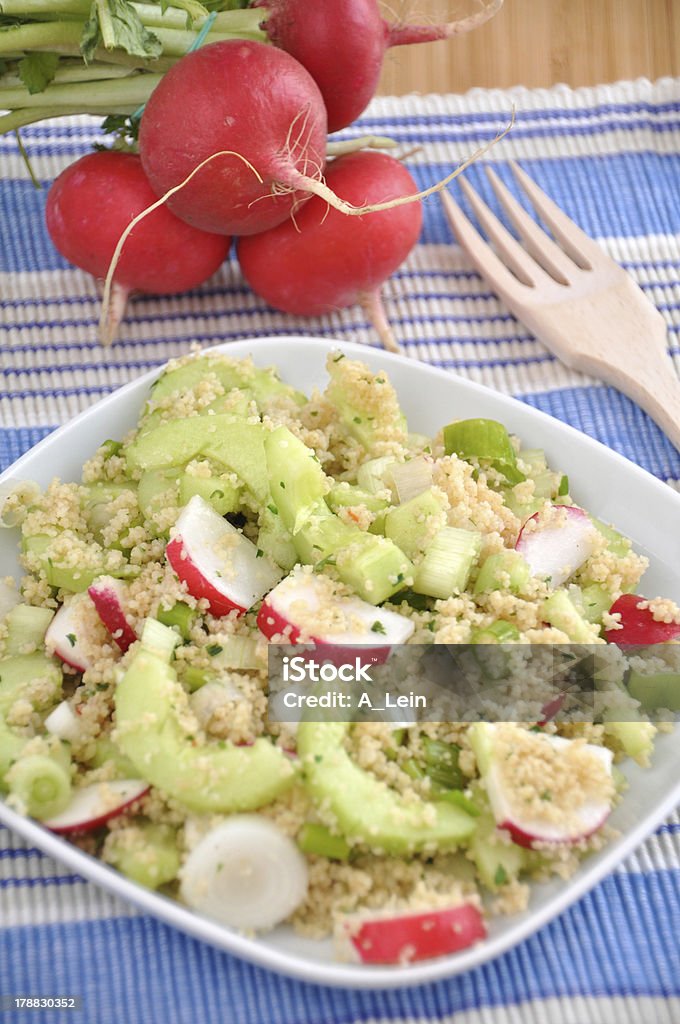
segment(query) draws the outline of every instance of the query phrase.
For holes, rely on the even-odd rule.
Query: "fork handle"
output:
[[[617,366],[608,360],[601,364],[596,355],[581,360],[579,368],[599,377],[625,394],[640,406],[657,424],[680,452],[680,383],[671,360],[665,350],[665,330],[664,326],[663,352],[656,344],[649,344],[644,351],[644,358],[632,364]]]

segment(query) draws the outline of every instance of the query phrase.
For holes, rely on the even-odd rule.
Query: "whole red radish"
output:
[[[159,197],[184,181],[205,160],[218,153],[234,154],[216,156],[195,174],[182,189],[168,199],[168,205],[180,217],[202,230],[241,235],[262,231],[281,223],[308,195],[296,189],[309,174],[320,178],[325,162],[327,119],[320,91],[307,71],[287,53],[262,43],[232,40],[208,45],[182,58],[162,79],[147,104],[141,120],[139,140],[142,163],[152,185]]]
[[[99,151],[81,158],[62,172],[50,188],[46,208],[47,227],[54,245],[67,260],[98,278],[105,278],[119,237],[133,218],[157,200],[137,155],[111,151]],[[169,294],[181,292],[196,286],[212,276],[229,253],[230,238],[198,230],[182,221],[165,207],[160,207],[135,226],[126,242],[114,274],[112,296],[103,342],[112,342],[124,314],[127,298],[132,291]]]
[[[382,18],[377,0],[328,0],[312,3],[307,0],[255,0],[253,6],[267,8],[263,26],[271,40],[298,60],[310,73],[319,87],[328,113],[328,131],[334,132],[352,123],[363,111],[376,92],[386,52],[392,46],[440,40],[468,31],[482,24],[500,9],[503,0],[491,0],[476,14],[458,21],[422,25],[390,24]]]
[[[243,273],[251,288],[273,307],[293,314],[316,316],[360,302],[364,305],[388,348],[397,349],[383,314],[380,299],[380,286],[402,263],[417,241],[422,225],[421,203],[416,202],[351,218],[327,206],[323,199],[315,196],[291,219],[267,232],[238,240],[238,256]],[[364,151],[335,159],[327,166],[326,183],[342,198],[355,204],[379,202],[417,192],[417,185],[404,165],[387,154]]]

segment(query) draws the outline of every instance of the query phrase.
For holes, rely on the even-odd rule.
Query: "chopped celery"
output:
[[[512,643],[519,641],[520,635],[518,628],[512,623],[502,620],[498,620],[485,627],[473,630],[471,637],[471,643],[479,645]]]
[[[264,443],[269,479],[269,489],[284,526],[294,537],[314,513],[316,508],[328,490],[328,480],[313,450],[304,445],[288,428],[282,426],[265,435]]]
[[[156,613],[156,619],[163,625],[167,627],[175,627],[184,641],[189,640],[191,631],[197,615],[196,611],[183,602],[176,602],[171,608],[167,609],[160,605]]]
[[[445,789],[459,789],[463,786],[465,781],[458,762],[460,749],[456,744],[448,743],[423,736],[422,741],[424,766],[425,772],[435,786]]]
[[[385,518],[385,536],[394,541],[409,558],[413,559],[424,551],[433,538],[446,523],[446,515],[440,492],[430,488],[387,512]]]
[[[305,823],[297,836],[297,845],[303,853],[325,857],[329,859],[345,861],[349,859],[351,847],[342,836],[335,835],[324,825],[312,823]]]
[[[444,428],[443,436],[446,455],[456,454],[460,458],[468,461],[473,458],[490,464],[505,476],[509,484],[521,483],[526,477],[518,469],[516,455],[506,428],[500,423],[494,420],[477,418],[454,422]]]
[[[233,482],[226,476],[199,477],[188,473],[182,473],[179,479],[179,505],[184,507],[194,495],[198,494],[221,516],[237,511],[240,503],[241,487]]]
[[[380,604],[402,589],[413,577],[413,565],[403,552],[393,542],[386,538],[356,530],[348,545],[337,551],[335,558],[336,569],[342,581],[352,588],[355,593],[364,600],[372,604]]]
[[[513,593],[521,593],[527,585],[530,579],[530,571],[529,567],[521,555],[515,551],[505,550],[490,555],[485,559],[480,569],[473,589],[475,594],[500,590],[509,590]]]
[[[147,822],[129,826],[121,830],[111,833],[106,842],[105,851],[105,859],[125,875],[146,888],[155,889],[174,880],[177,876],[180,866],[180,857],[175,830],[167,826]]]
[[[5,654],[10,655],[21,654],[26,647],[38,648],[42,646],[47,628],[54,615],[54,610],[22,604],[17,604],[6,616],[7,634],[5,645]]]
[[[549,624],[567,634],[573,642],[586,644],[595,642],[598,638],[598,632],[595,626],[589,622],[581,615],[565,590],[557,590],[543,602],[541,615]]]
[[[609,550],[618,557],[625,557],[629,552],[631,548],[631,541],[614,528],[593,516],[590,516],[591,521],[596,528],[607,540]]]
[[[445,599],[466,589],[472,568],[480,553],[482,540],[481,534],[452,527],[444,527],[435,537],[428,547],[422,560],[417,567],[413,587],[416,592],[440,599]]]
[[[389,507],[389,503],[386,499],[360,487],[346,482],[342,482],[332,486],[326,498],[328,504],[332,511],[336,512],[342,508],[357,506],[365,506],[370,512],[377,513],[381,512]]]

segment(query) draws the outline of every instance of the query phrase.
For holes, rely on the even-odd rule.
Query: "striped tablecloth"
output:
[[[89,1024],[330,1024],[449,1021],[458,1024],[674,1024],[680,1021],[680,818],[676,815],[615,873],[552,924],[496,962],[449,982],[391,993],[330,990],[282,979],[190,940],[95,889],[4,830],[0,831],[0,994],[79,994],[84,1001],[81,1012],[0,1014],[4,1022],[81,1020]],[[664,80],[577,90],[474,91],[463,97],[414,97],[376,100],[356,131],[391,135],[409,148],[422,147],[410,164],[420,185],[431,184],[480,142],[494,136],[516,104],[516,126],[490,156],[508,183],[507,158],[525,160],[536,180],[633,275],[668,320],[670,350],[680,370],[680,81]],[[371,343],[374,339],[359,308],[309,321],[273,312],[245,288],[233,259],[205,287],[183,297],[134,300],[118,345],[105,352],[96,343],[97,295],[93,280],[70,267],[51,248],[44,225],[45,192],[32,187],[12,138],[0,138],[0,466],[6,466],[44,435],[117,386],[199,342],[299,332]],[[502,306],[453,245],[436,197],[426,202],[422,241],[386,288],[386,309],[405,355],[441,366],[517,396],[605,442],[673,486],[680,483],[680,457],[645,415],[618,393],[561,366]],[[84,118],[28,128],[22,133],[35,170],[45,185],[96,140],[96,125]],[[484,175],[475,167],[468,176],[494,206]],[[680,558],[679,537],[669,538],[669,557]]]

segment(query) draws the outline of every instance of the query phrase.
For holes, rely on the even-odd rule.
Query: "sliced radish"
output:
[[[207,598],[212,615],[223,616],[232,611],[245,612],[279,581],[282,572],[274,567],[263,553],[238,530],[215,512],[209,504],[198,495],[194,495],[183,510],[176,524],[174,536],[166,548],[166,555],[177,576],[186,583],[189,593],[197,599]]]
[[[680,624],[656,621],[651,610],[646,607],[642,608],[638,606],[647,600],[639,595],[624,594],[610,607],[609,614],[619,613],[621,629],[605,629],[604,636],[607,642],[619,645],[648,645],[667,642],[680,639]]]
[[[102,622],[124,654],[137,639],[137,635],[127,619],[125,609],[127,590],[126,584],[122,581],[109,576],[103,576],[96,579],[88,589],[88,593]]]
[[[91,602],[88,594],[80,593],[69,597],[59,609],[50,623],[45,634],[45,646],[48,651],[52,651],[63,661],[79,672],[85,672],[90,666],[90,662],[85,653],[83,614],[84,607]]]
[[[308,886],[308,875],[306,861],[293,841],[271,821],[259,815],[235,815],[206,834],[189,854],[182,870],[180,893],[185,902],[194,909],[237,929],[270,929],[288,917],[305,899]]]
[[[555,589],[572,576],[595,550],[597,532],[586,512],[581,508],[570,506],[557,506],[545,511],[538,511],[525,522],[515,546],[529,566],[532,575],[545,580]],[[552,521],[557,509],[564,518],[556,524]],[[528,528],[530,523],[537,526]]]
[[[611,810],[611,801],[606,795],[600,798],[585,797],[578,808],[566,815],[563,821],[554,821],[531,812],[518,810],[511,784],[503,776],[503,763],[496,751],[497,726],[489,723],[477,723],[473,728],[472,742],[497,826],[508,832],[515,843],[524,847],[531,847],[537,843],[568,844],[578,842],[589,837],[603,825]],[[583,748],[603,765],[610,776],[612,767],[612,753],[608,748],[586,743]],[[575,741],[562,737],[537,733],[533,736],[536,743],[546,743],[556,750],[567,750]],[[546,796],[546,808],[552,804]]]
[[[395,914],[393,910],[388,913],[345,915],[340,919],[336,934],[339,952],[363,963],[378,964],[406,964],[457,952],[485,938],[487,933],[482,913],[474,903],[464,902],[448,907],[427,911]]]
[[[78,718],[68,701],[61,701],[47,717],[44,722],[45,729],[51,734],[62,740],[72,743],[76,741],[79,737],[80,729]]]
[[[46,827],[57,833],[80,833],[94,830],[120,814],[146,794],[151,787],[145,780],[127,779],[92,784],[75,790],[69,805],[61,814],[43,822]]]
[[[292,645],[304,634],[326,658],[347,660],[357,656],[356,647],[361,647],[361,661],[379,664],[386,661],[393,646],[406,643],[414,630],[414,624],[402,615],[372,605],[356,597],[341,596],[335,593],[335,584],[327,577],[298,569],[294,571],[268,594],[261,607],[257,621],[260,630],[270,639],[274,636],[284,635]]]

